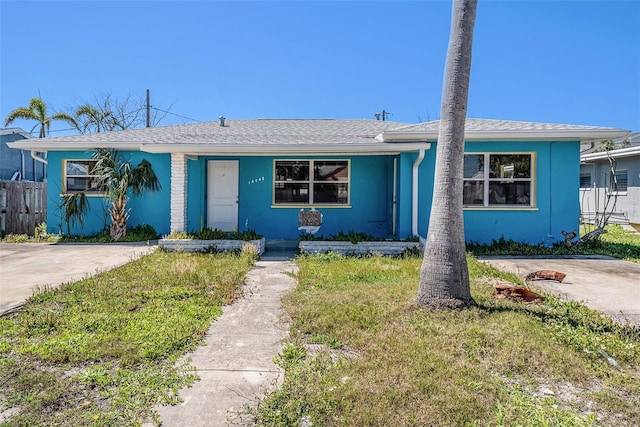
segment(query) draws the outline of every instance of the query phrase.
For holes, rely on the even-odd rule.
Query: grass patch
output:
[[[633,262],[640,263],[640,234],[623,229],[620,225],[614,224],[606,227],[607,233],[603,234],[599,240],[591,241],[578,248],[568,248],[563,244],[558,244],[548,247],[541,245],[534,245],[502,239],[494,240],[491,245],[474,243],[467,244],[467,249],[475,255],[520,255],[524,256],[543,255],[605,255]],[[582,235],[591,230],[583,229]]]
[[[185,366],[174,366],[180,356],[198,345],[209,326],[222,312],[221,306],[232,302],[241,292],[240,287],[246,273],[252,266],[254,257],[227,254],[168,253],[157,251],[124,266],[75,283],[66,284],[57,289],[43,292],[31,297],[19,312],[7,318],[0,318],[0,425],[137,425],[153,417],[152,408],[158,403],[176,403],[178,390],[196,379],[195,373]]]
[[[286,372],[283,385],[262,401],[254,414],[258,425],[386,426],[390,425],[441,426],[551,426],[636,425],[640,415],[640,331],[615,324],[597,312],[575,303],[565,304],[550,296],[544,303],[528,305],[492,298],[493,288],[487,283],[498,278],[522,283],[520,278],[501,272],[469,256],[472,293],[479,306],[463,311],[424,311],[415,306],[421,258],[351,257],[321,255],[299,257],[298,287],[283,301],[291,318],[290,341],[276,360]],[[622,373],[609,366],[597,350],[604,350],[625,369]]]

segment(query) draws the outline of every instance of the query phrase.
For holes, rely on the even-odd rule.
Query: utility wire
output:
[[[189,117],[174,113],[151,106],[150,107],[150,108],[164,113],[179,117],[190,120],[196,122],[203,122],[200,120],[194,119]]]

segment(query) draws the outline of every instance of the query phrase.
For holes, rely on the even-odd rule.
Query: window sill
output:
[[[86,192],[84,193],[86,197],[105,197],[107,196],[106,193],[88,193]],[[60,192],[59,197],[63,197],[72,196],[80,193],[82,192],[76,192],[72,193],[61,193]]]
[[[609,196],[625,196],[627,195],[627,191],[620,191],[618,192],[607,192],[606,195]]]
[[[536,207],[526,206],[527,207],[507,206],[464,206],[463,209],[465,211],[469,210],[472,211],[537,211],[540,210]]]
[[[277,209],[277,208],[296,209],[316,209],[323,208],[321,209],[336,208],[342,209],[345,208],[351,208],[351,205],[323,205],[317,204],[311,205],[281,204],[272,204],[271,207]]]

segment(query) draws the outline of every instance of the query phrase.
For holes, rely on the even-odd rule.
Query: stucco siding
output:
[[[616,172],[627,171],[627,191],[620,191],[612,197],[607,208],[607,212],[613,212],[617,218],[623,218],[632,223],[640,223],[640,156],[634,156],[616,159]],[[582,211],[586,218],[592,218],[595,212],[602,213],[605,207],[610,180],[611,167],[607,159],[590,161],[580,166],[580,174],[590,174],[591,186],[588,188],[581,188],[579,196]]]
[[[22,180],[43,181],[46,177],[46,166],[42,163],[35,160],[31,157],[31,151],[9,148],[5,143],[23,140],[24,136],[18,133],[6,134],[0,135],[0,179],[5,180],[11,179],[15,172],[23,173]]]
[[[98,233],[109,226],[108,212],[109,200],[102,196],[88,196],[89,210],[84,220],[84,228],[78,226],[68,228],[64,221],[64,210],[60,208],[61,196],[63,189],[63,168],[64,160],[73,159],[77,160],[91,158],[92,153],[88,151],[49,151],[48,156],[49,161],[47,199],[48,207],[47,224],[49,232],[56,233],[84,234],[89,235]],[[162,187],[159,192],[130,197],[128,203],[130,210],[129,227],[146,224],[153,226],[159,234],[168,234],[170,221],[170,154],[154,154],[131,151],[123,151],[119,153],[125,161],[130,161],[135,167],[143,159],[148,159],[160,181]]]
[[[533,186],[534,205],[530,208],[505,208],[501,207],[489,208],[465,208],[464,216],[466,240],[481,243],[490,243],[501,238],[522,242],[547,244],[564,240],[562,231],[577,230],[579,223],[579,202],[577,192],[579,176],[579,142],[468,142],[465,148],[465,152],[516,153],[522,152],[534,153],[535,170]]]
[[[208,160],[239,160],[238,230],[242,231],[252,229],[268,238],[297,239],[301,233],[298,229],[298,214],[301,208],[309,209],[309,206],[281,206],[273,204],[273,170],[274,160],[296,159],[301,160],[320,159],[316,157],[263,156],[257,157],[216,157],[202,156],[197,160],[189,162],[188,206],[187,213],[189,230],[198,230],[202,227],[206,227],[206,169]],[[391,156],[323,156],[322,159],[350,159],[350,177],[349,186],[350,204],[346,206],[319,206],[315,208],[323,213],[323,222],[318,234],[327,236],[342,231],[346,233],[351,230],[367,233],[379,237],[387,237],[391,235],[391,188],[393,165]]]

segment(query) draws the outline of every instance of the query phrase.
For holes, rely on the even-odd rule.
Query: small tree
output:
[[[119,99],[108,93],[94,95],[93,99],[88,101],[84,100],[76,106],[68,108],[72,113],[75,118],[76,124],[76,129],[82,134],[105,132],[137,128],[145,126],[146,122],[146,101],[140,97],[140,99],[129,96]],[[170,112],[156,108],[150,108],[150,122],[151,126],[155,126]]]
[[[99,133],[103,131],[109,131],[117,128],[117,124],[114,115],[109,111],[102,111],[88,104],[85,104],[78,107],[75,112],[76,127],[81,134],[92,133]]]
[[[63,195],[59,206],[64,212],[64,221],[67,226],[67,234],[71,234],[70,227],[79,224],[82,228],[84,225],[84,218],[89,207],[86,195],[83,191],[78,193]]]
[[[122,161],[115,150],[103,149],[98,149],[93,156],[97,162],[92,172],[97,175],[101,186],[106,190],[106,194],[111,202],[109,213],[111,221],[110,232],[111,237],[116,241],[126,235],[126,229],[129,213],[127,206],[129,188],[134,195],[142,195],[145,191],[154,192],[160,190],[161,186],[150,162],[144,159],[134,168],[127,162]]]

